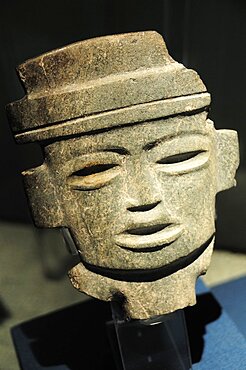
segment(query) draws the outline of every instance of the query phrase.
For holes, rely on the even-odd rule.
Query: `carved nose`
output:
[[[149,211],[156,207],[160,202],[161,201],[156,201],[158,202],[147,204],[143,204],[141,205],[128,207],[127,210],[129,210],[131,212],[144,212]]]

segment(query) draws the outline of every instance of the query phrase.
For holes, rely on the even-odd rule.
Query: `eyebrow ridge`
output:
[[[143,146],[143,150],[148,151],[155,147],[163,142],[168,141],[176,137],[181,136],[186,136],[194,134],[196,135],[207,136],[207,134],[206,133],[194,132],[186,131],[188,132],[183,131],[182,133],[176,133],[165,136],[158,139],[152,142],[150,142],[146,144]]]

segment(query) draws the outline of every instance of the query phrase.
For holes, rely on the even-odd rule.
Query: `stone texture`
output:
[[[191,112],[195,109],[201,108],[210,104],[210,95],[207,93],[201,93],[188,96],[174,98],[145,103],[98,114],[69,120],[62,123],[57,123],[49,126],[38,128],[15,135],[16,141],[20,143],[30,142],[39,140],[40,141],[63,136],[68,136],[85,133],[92,131],[97,131],[106,127],[109,128],[113,128],[116,126],[123,126],[138,122],[143,122],[146,120],[154,119],[177,114],[180,113]]]
[[[70,119],[138,104],[145,103],[178,96],[193,94],[206,91],[205,87],[196,72],[185,68],[170,57],[161,36],[154,32],[140,32],[92,39],[77,43],[30,60],[19,66],[18,70],[20,78],[27,92],[27,96],[20,100],[11,104],[7,107],[13,130],[18,132],[24,130]]]
[[[208,269],[212,251],[215,229],[215,194],[234,185],[235,172],[238,165],[238,144],[236,131],[230,130],[215,130],[213,122],[207,118],[207,109],[210,103],[210,96],[198,75],[172,60],[160,35],[153,31],[104,37],[81,42],[27,61],[18,70],[28,93],[25,98],[8,106],[8,115],[18,142],[41,141],[44,151],[44,164],[23,173],[27,193],[36,225],[42,227],[68,227],[82,261],[70,271],[69,275],[74,287],[102,300],[123,299],[127,316],[141,319],[170,312],[195,303],[195,280]]]
[[[170,275],[159,279],[147,282],[128,282],[112,279],[92,272],[88,270],[81,264],[74,267],[69,274],[74,287],[84,292],[97,298],[107,301],[118,298],[119,291],[126,299],[124,303],[126,312],[132,318],[139,319],[146,319],[153,316],[166,314],[196,303],[195,286],[197,276],[206,272],[210,262],[213,249],[214,239],[210,244],[206,249],[194,262]]]

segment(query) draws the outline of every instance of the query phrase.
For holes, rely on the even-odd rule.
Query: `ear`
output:
[[[216,130],[217,142],[217,164],[218,168],[217,175],[217,192],[219,192],[230,188],[236,185],[235,174],[237,169],[239,165],[239,148],[237,132],[233,130],[228,130],[222,129],[220,130]]]
[[[40,166],[33,169],[27,170],[22,173],[24,181],[25,188],[28,198],[34,222],[37,227],[45,227],[50,228],[64,226],[64,215],[59,196],[57,189],[46,162]]]

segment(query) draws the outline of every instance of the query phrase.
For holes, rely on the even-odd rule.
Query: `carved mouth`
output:
[[[126,232],[127,233],[133,235],[149,235],[153,234],[162,230],[168,226],[172,225],[170,223],[168,224],[159,224],[151,226],[128,229]]]
[[[183,226],[176,224],[172,224],[160,224],[141,227],[133,228],[129,229],[115,237],[115,243],[121,248],[135,252],[152,252],[160,250],[166,247],[172,243],[179,237],[183,230]]]

